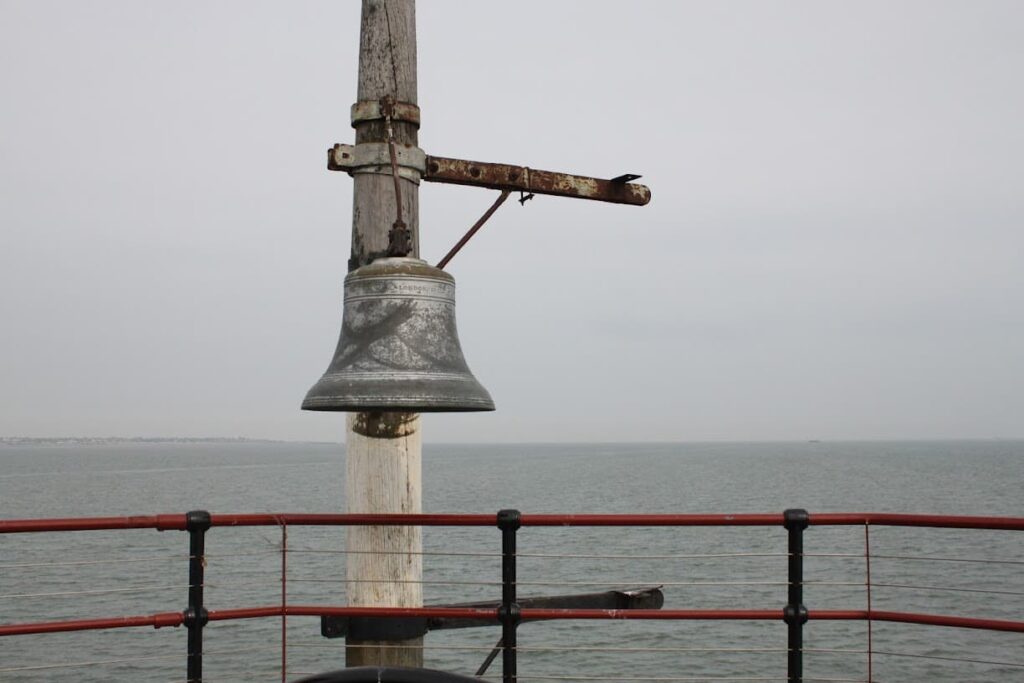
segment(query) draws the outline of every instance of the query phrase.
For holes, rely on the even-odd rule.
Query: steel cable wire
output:
[[[1024,560],[990,559],[962,558],[957,558],[926,556],[883,555],[876,554],[872,554],[872,559],[885,559],[911,561],[961,562],[962,563],[997,564],[1024,565]]]
[[[1015,662],[999,661],[932,655],[874,650],[873,654],[880,655],[937,660],[945,661],[969,663],[1011,667],[1016,668],[1024,668],[1024,662]]]
[[[181,555],[169,555],[165,557],[131,558],[109,558],[93,560],[80,560],[52,562],[41,562],[0,564],[0,570],[9,569],[72,566],[109,565],[114,565],[134,563],[138,563],[177,562],[181,560]]]
[[[980,589],[956,587],[924,585],[879,583],[875,582],[870,585],[876,588],[882,587],[889,588],[909,589],[935,591],[950,592],[976,593],[1002,595],[1024,596],[1024,591],[1011,591],[987,589]],[[863,584],[848,584],[851,585],[865,585]]]
[[[788,557],[788,553],[752,553],[674,554],[651,554],[643,555],[609,554],[536,553],[517,553],[517,558],[541,559],[652,560],[722,559],[745,558]],[[449,551],[404,551],[325,549],[290,549],[288,553],[319,554],[357,554],[402,555],[468,557],[479,557],[500,558],[502,553],[496,552]],[[862,554],[805,554],[805,557],[862,557]]]
[[[218,553],[207,553],[204,557],[208,560],[215,559],[240,558],[245,557],[268,556],[279,556],[281,550],[269,550],[265,551],[240,553],[228,553],[224,554]],[[295,551],[289,550],[290,553]]]
[[[75,668],[147,661],[178,659],[182,658],[180,654],[166,655],[137,657],[106,660],[97,660],[47,664],[12,667],[0,668],[0,673],[7,673],[27,671],[59,669],[62,668]]]
[[[502,553],[494,552],[430,551],[408,551],[364,550],[324,549],[289,549],[289,554],[295,553],[310,554],[360,554],[395,555],[440,556],[463,557],[479,557],[500,558]]]
[[[787,681],[787,677],[739,676],[727,676],[721,677],[713,676],[588,676],[549,675],[533,674],[535,675],[517,675],[518,679],[527,680],[559,680],[582,681]],[[845,679],[832,679],[836,681]]]
[[[587,646],[520,646],[516,649],[521,652],[529,652],[562,651],[571,652],[575,651],[586,652],[618,652],[675,653],[695,652],[716,653],[759,653],[786,652],[788,648],[780,647],[765,648],[693,647],[609,647]]]
[[[190,588],[188,585],[154,585],[150,586],[110,589],[46,592],[37,593],[5,594],[0,595],[0,599],[25,598],[50,597],[59,597],[83,595],[96,595],[117,593],[144,592],[163,590],[177,590]]]
[[[627,579],[614,579],[605,581],[518,581],[517,586],[650,586],[654,585],[670,587],[717,586],[785,586],[790,584],[786,581],[670,581]],[[818,585],[846,585],[844,584],[834,584],[822,582]]]
[[[216,672],[216,681],[219,683],[229,683],[235,679],[241,683],[251,683],[256,680],[262,680],[262,678],[254,678],[254,676],[262,677],[265,676],[280,676],[280,668],[273,669],[248,670],[240,669],[229,670],[227,673]],[[174,683],[189,683],[187,680],[179,679]],[[213,677],[204,674],[204,678],[208,679]]]
[[[773,653],[788,651],[783,647],[763,648],[693,647],[608,647],[586,646],[518,646],[516,650],[523,653],[532,652],[626,652],[649,653]],[[490,651],[494,649],[494,645],[418,645],[354,644],[346,647],[380,649],[413,650]],[[295,644],[289,644],[289,648],[310,649],[337,649],[336,645],[330,644],[303,642]]]
[[[416,580],[412,579],[404,580],[396,580],[380,578],[376,579],[351,579],[347,578],[325,579],[297,579],[289,578],[289,583],[331,583],[335,584],[352,583],[381,583],[435,585],[454,585],[500,587],[503,584],[499,581],[466,581],[444,580]]]
[[[524,558],[569,559],[617,559],[630,560],[641,559],[664,560],[750,558],[779,557],[788,557],[789,553],[751,553],[724,553],[702,554],[674,554],[652,555],[602,554],[559,554],[537,553],[517,553],[517,557]]]
[[[494,645],[402,645],[380,644],[365,644],[355,643],[346,645],[346,648],[356,648],[402,650],[426,650],[449,651],[490,651],[494,649]],[[305,643],[289,644],[289,648],[306,649],[326,649],[337,650],[337,645],[326,643]]]

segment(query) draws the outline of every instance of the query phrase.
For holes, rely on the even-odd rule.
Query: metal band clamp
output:
[[[373,121],[384,120],[386,116],[381,101],[375,100],[363,100],[351,105],[351,123],[354,128],[360,123]],[[392,121],[409,123],[418,128],[420,124],[420,108],[415,104],[403,102],[390,102],[391,109],[390,116]]]
[[[344,171],[352,175],[360,173],[369,173],[391,176],[392,172],[389,145],[385,142],[371,142],[354,145],[336,144],[328,153],[328,170]],[[418,184],[426,171],[426,153],[421,149],[416,147],[396,145],[398,171],[399,176]]]

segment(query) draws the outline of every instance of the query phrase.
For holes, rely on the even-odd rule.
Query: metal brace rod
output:
[[[437,157],[428,155],[426,159],[426,170],[423,179],[428,181],[482,187],[500,190],[515,190],[540,194],[642,206],[648,203],[651,197],[650,189],[644,185],[618,180],[610,180],[528,168],[520,166]]]
[[[450,261],[465,245],[504,202],[510,194],[510,190],[502,190],[501,194],[492,205],[458,242],[449,251],[438,263],[436,267],[443,270]]]

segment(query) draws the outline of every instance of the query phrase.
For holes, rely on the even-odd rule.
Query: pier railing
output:
[[[394,620],[461,620],[490,621],[501,627],[502,679],[508,683],[517,681],[517,630],[522,621],[630,619],[634,620],[775,621],[786,627],[786,677],[756,680],[825,680],[803,678],[804,628],[808,621],[867,621],[867,682],[872,681],[872,664],[875,654],[900,654],[876,650],[871,640],[871,625],[876,621],[1024,634],[1024,621],[873,609],[870,590],[877,585],[871,579],[871,531],[872,526],[1024,531],[1024,518],[878,513],[809,513],[798,508],[779,513],[755,514],[523,514],[511,509],[492,514],[439,514],[377,515],[288,513],[272,514],[212,514],[204,511],[144,516],[0,520],[0,534],[137,529],[187,532],[189,540],[187,606],[183,611],[121,616],[96,616],[86,619],[0,623],[0,636],[146,627],[184,627],[188,630],[187,651],[184,655],[187,683],[203,682],[204,629],[210,622],[249,619],[282,619],[280,680],[288,678],[286,617],[331,617]],[[524,527],[783,527],[787,535],[787,575],[777,609],[555,609],[520,605],[517,596],[517,536]],[[355,526],[360,525],[443,527],[493,527],[501,533],[501,600],[493,607],[444,607],[394,608],[291,604],[288,600],[288,528],[300,526]],[[205,600],[206,533],[213,527],[262,527],[278,527],[281,535],[280,602],[212,610]],[[856,526],[864,529],[864,544],[866,608],[833,610],[805,604],[805,557],[805,529],[814,526]],[[984,663],[1024,670],[1024,662],[990,661]],[[5,668],[0,662],[0,673],[16,673],[20,667]],[[1002,563],[1024,565],[1016,560]]]

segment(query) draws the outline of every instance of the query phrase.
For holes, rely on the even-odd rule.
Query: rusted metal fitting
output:
[[[417,128],[420,126],[420,108],[415,104],[403,102],[391,102],[383,103],[377,100],[363,100],[351,105],[351,123],[353,127],[365,122],[384,120],[389,113],[393,122],[403,122],[411,124]],[[386,107],[390,107],[390,112],[385,111]]]
[[[610,180],[542,170],[512,165],[427,156],[424,180],[489,188],[634,205],[645,205],[650,201],[651,192],[646,186],[628,182],[629,174]]]
[[[369,142],[356,145],[337,144],[328,151],[328,170],[344,171],[350,174],[367,173],[392,176],[391,160],[388,142]],[[398,172],[399,176],[418,184],[426,171],[426,154],[421,148],[398,144],[396,148]]]

